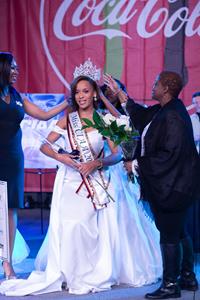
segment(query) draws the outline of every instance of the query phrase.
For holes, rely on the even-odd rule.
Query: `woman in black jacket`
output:
[[[118,96],[122,104],[125,105],[128,112],[134,125],[139,131],[141,135],[141,153],[137,160],[143,198],[149,202],[154,215],[156,225],[160,233],[160,240],[163,262],[163,282],[159,289],[152,293],[145,294],[147,299],[156,299],[179,298],[181,295],[180,288],[194,291],[198,289],[198,284],[193,269],[193,252],[191,240],[185,229],[186,220],[188,209],[193,201],[197,199],[199,191],[200,165],[200,160],[194,143],[192,127],[190,118],[182,101],[177,98],[182,89],[182,81],[179,75],[174,72],[162,71],[156,79],[152,89],[152,98],[160,103],[150,107],[144,107],[136,103],[121,91],[118,90]],[[106,81],[116,94],[118,88],[111,76],[107,76]],[[132,162],[126,162],[125,166],[128,172],[132,172]],[[183,257],[180,256],[183,249]]]

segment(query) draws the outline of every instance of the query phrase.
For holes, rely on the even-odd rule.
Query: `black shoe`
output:
[[[145,296],[146,299],[161,299],[176,298],[180,298],[181,296],[180,288],[178,284],[179,283],[173,283],[167,282],[169,283],[164,283],[155,291],[151,293],[147,293]]]
[[[181,275],[179,283],[182,290],[194,291],[198,290],[198,282],[194,273],[195,272],[185,272],[182,274]]]

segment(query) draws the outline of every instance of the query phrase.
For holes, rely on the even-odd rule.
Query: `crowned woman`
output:
[[[36,271],[32,272],[27,280],[11,280],[0,285],[0,292],[10,296],[19,296],[31,294],[38,294],[59,291],[65,286],[69,293],[80,294],[103,291],[109,289],[114,285],[123,283],[135,286],[139,286],[156,282],[161,274],[161,260],[159,248],[159,235],[154,225],[146,216],[138,204],[136,191],[128,186],[126,174],[117,175],[110,167],[121,161],[121,153],[120,148],[114,145],[112,141],[103,137],[98,131],[91,128],[83,129],[84,119],[93,120],[93,114],[96,109],[100,97],[96,79],[94,69],[87,64],[77,71],[79,76],[74,79],[71,86],[71,97],[74,110],[66,116],[59,120],[41,147],[41,151],[45,154],[61,163],[55,180],[48,233],[36,259]],[[65,141],[65,149],[56,152],[54,145],[61,136]],[[105,143],[110,150],[105,150]],[[83,75],[85,70],[87,75]]]

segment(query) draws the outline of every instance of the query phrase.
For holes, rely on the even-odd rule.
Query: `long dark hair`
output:
[[[2,92],[6,86],[8,86],[10,82],[10,78],[11,64],[13,59],[13,55],[11,53],[7,52],[0,52],[0,91]]]
[[[94,106],[97,110],[98,106],[99,100],[100,99],[99,90],[97,83],[94,80],[87,76],[83,75],[76,77],[71,84],[71,104],[73,108],[73,109],[78,110],[78,104],[76,102],[75,98],[77,85],[79,82],[84,80],[90,83],[90,84],[96,92],[97,96],[97,101],[94,101]]]

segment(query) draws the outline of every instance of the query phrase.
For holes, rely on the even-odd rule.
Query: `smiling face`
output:
[[[17,64],[14,58],[13,59],[11,64],[10,75],[9,81],[10,79],[10,84],[14,84],[17,80],[19,73],[18,65]]]
[[[90,107],[93,107],[93,97],[96,96],[96,92],[95,92],[93,87],[89,82],[85,80],[82,80],[77,83],[75,94],[75,100],[80,109],[82,109],[84,110]]]

